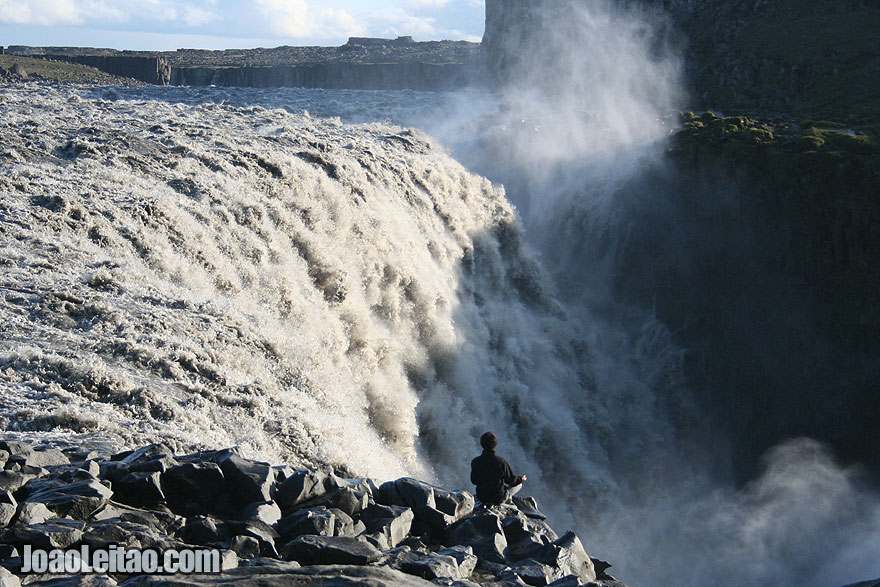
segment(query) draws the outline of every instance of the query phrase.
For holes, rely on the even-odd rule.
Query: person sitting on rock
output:
[[[498,437],[492,432],[486,432],[481,436],[480,441],[483,451],[481,455],[473,459],[471,463],[471,482],[476,485],[476,497],[483,505],[495,505],[500,504],[508,500],[522,488],[522,483],[527,479],[527,475],[515,476],[506,460],[495,454],[495,449],[498,443]]]

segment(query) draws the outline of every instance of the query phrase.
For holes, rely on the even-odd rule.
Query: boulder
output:
[[[503,530],[501,520],[498,515],[488,513],[468,517],[452,525],[446,532],[443,539],[444,544],[450,546],[460,545],[472,547],[474,553],[478,558],[497,563],[504,562],[506,558],[507,542]]]
[[[473,511],[475,503],[475,499],[473,495],[466,491],[457,491],[439,490],[435,489],[434,495],[437,509],[446,514],[451,516],[457,521],[468,515]]]
[[[145,506],[154,505],[165,500],[165,496],[161,484],[161,475],[159,471],[147,472],[138,471],[129,473],[113,484],[114,490],[114,498],[123,503],[135,506]]]
[[[57,548],[65,549],[79,542],[83,535],[82,529],[83,525],[82,521],[67,519],[53,519],[41,524],[25,525],[14,525],[3,537],[3,541],[16,545],[30,544],[35,548],[39,548],[47,550]]]
[[[534,558],[539,562],[558,569],[560,578],[566,575],[575,575],[583,582],[595,581],[596,577],[596,572],[592,561],[585,551],[579,539],[574,532],[569,531],[560,538],[544,547],[542,553]]]
[[[275,500],[283,510],[288,510],[311,499],[324,495],[327,491],[327,487],[332,471],[327,469],[317,470],[298,470],[278,486]]]
[[[15,471],[3,470],[5,471],[0,471],[0,491],[16,492],[28,482],[37,477],[37,475]]]
[[[228,536],[228,530],[224,521],[213,516],[199,515],[187,519],[186,524],[175,535],[188,544],[197,545],[204,545],[223,542]]]
[[[413,531],[419,534],[429,530],[442,531],[456,521],[455,517],[442,511],[437,508],[436,493],[450,493],[424,482],[410,478],[403,478],[383,483],[378,489],[374,496],[377,503],[385,505],[407,507],[413,510],[415,524]],[[453,500],[446,498],[443,504],[454,513],[458,509]]]
[[[8,525],[15,515],[17,510],[17,506],[7,503],[0,503],[0,527],[4,527]]]
[[[410,531],[414,517],[412,510],[406,507],[388,506],[373,504],[364,510],[361,514],[361,520],[364,524],[367,532],[384,534],[391,549],[395,547],[406,538]]]
[[[245,536],[239,535],[233,537],[230,544],[230,548],[241,558],[249,559],[259,557],[261,552],[260,543],[257,539],[251,536]]]
[[[282,514],[281,510],[277,504],[273,501],[252,503],[246,507],[241,517],[246,521],[252,521],[256,520],[264,523],[269,526],[273,526],[280,521]]]
[[[263,587],[267,585],[288,586],[298,586],[311,584],[332,586],[357,585],[364,587],[435,587],[432,583],[387,567],[340,565],[300,567],[294,562],[280,563],[274,560],[275,564],[245,566],[230,570],[220,575],[188,575],[179,577],[180,584],[185,584],[191,587],[204,587],[224,585],[239,587]],[[124,582],[125,587],[134,587],[154,585],[168,585],[176,577],[143,575]]]
[[[394,481],[389,481],[382,484],[374,495],[376,502],[383,505],[408,507],[414,510],[423,506],[434,508],[436,504],[434,497],[433,486],[418,480],[410,478],[402,478]]]
[[[280,534],[271,527],[260,521],[252,521],[245,523],[229,523],[230,534],[236,536],[242,536],[254,538],[258,542],[260,556],[267,557],[278,558],[279,554],[276,545],[276,539],[280,538]]]
[[[357,565],[366,565],[376,561],[381,557],[382,552],[366,542],[356,538],[332,536],[300,536],[285,545],[285,559],[290,560],[295,560],[304,565],[332,565],[336,564]]]
[[[18,514],[16,519],[16,523],[26,525],[41,524],[56,516],[45,504],[37,502],[24,502],[18,508]]]
[[[160,443],[154,443],[138,449],[115,454],[110,458],[110,462],[118,462],[124,466],[128,467],[139,462],[148,461],[164,457],[174,457],[173,451],[168,447]]]
[[[212,513],[216,511],[220,496],[224,494],[225,478],[219,466],[212,462],[183,463],[161,474],[161,486],[164,492],[167,504],[174,512],[186,515],[197,515],[201,513]]]
[[[43,450],[33,450],[26,454],[13,454],[7,460],[5,467],[9,468],[10,464],[14,463],[20,466],[47,467],[66,465],[71,464],[68,458],[61,450],[48,448]]]
[[[382,564],[390,566],[408,574],[414,575],[428,580],[439,579],[450,579],[457,580],[463,578],[459,569],[457,559],[448,555],[437,553],[425,553],[412,550],[406,546],[402,546],[386,552],[386,558]]]
[[[89,545],[92,549],[105,549],[112,545],[119,545],[129,549],[140,548],[152,548],[162,545],[164,541],[162,535],[153,528],[147,525],[122,520],[118,517],[90,523],[86,528],[81,542]]]
[[[329,512],[333,514],[335,518],[334,535],[339,536],[345,536],[354,537],[367,529],[364,524],[359,519],[356,523],[353,518],[338,508],[329,508]]]
[[[40,580],[38,584],[42,587],[114,587],[118,584],[114,579],[106,575],[89,575],[78,574],[74,575],[50,575],[48,579],[44,580]],[[35,583],[25,582],[29,585]]]
[[[288,539],[292,537],[303,535],[314,535],[333,536],[335,528],[335,515],[325,507],[321,506],[316,508],[297,510],[281,519],[276,525],[277,531],[284,537]]]
[[[457,579],[461,580],[465,580],[470,577],[477,565],[478,559],[474,554],[472,548],[468,546],[457,545],[452,547],[439,550],[437,554],[449,556],[456,560],[458,567],[458,575]]]
[[[545,546],[558,539],[556,533],[542,519],[524,518],[507,518],[501,523],[508,543],[507,557],[511,560],[515,561],[537,556],[542,552]]]
[[[233,503],[243,505],[255,502],[267,502],[272,500],[275,481],[275,472],[269,464],[245,459],[231,452],[217,460],[227,482],[227,487],[230,492]]]
[[[335,507],[341,510],[350,516],[354,516],[369,506],[369,493],[365,491],[359,491],[350,487],[344,487],[340,489],[333,502]]]
[[[530,518],[546,520],[546,515],[540,512],[536,501],[533,497],[514,495],[512,501],[521,512]]]
[[[19,578],[4,567],[0,566],[0,587],[21,587],[21,582]]]
[[[97,480],[91,479],[89,480],[53,487],[49,487],[29,494],[25,501],[33,503],[42,503],[59,516],[67,516],[78,519],[86,520],[96,511],[104,506],[110,499],[113,493],[111,490]]]
[[[26,457],[30,455],[34,452],[34,448],[30,444],[20,441],[8,440],[0,441],[0,450],[5,451],[7,460],[11,456],[17,456]]]
[[[101,511],[92,516],[94,521],[99,521],[118,518],[119,520],[142,524],[150,527],[163,534],[170,535],[176,532],[186,524],[186,518],[175,514],[165,509],[165,511],[155,508],[149,511],[110,501]]]

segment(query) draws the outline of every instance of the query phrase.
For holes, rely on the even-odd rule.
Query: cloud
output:
[[[278,35],[295,39],[300,38],[341,38],[347,36],[362,34],[364,30],[363,26],[345,10],[326,8],[313,9],[306,0],[256,0],[271,31]]]
[[[200,27],[215,21],[219,19],[219,15],[214,12],[195,6],[189,5],[184,8],[184,20],[189,27]]]
[[[216,0],[207,0],[182,6],[174,0],[139,0],[133,2],[129,0],[0,0],[0,23],[47,26],[70,25],[135,23],[146,28],[150,28],[150,23],[160,22],[164,23],[179,21],[191,27],[198,27],[219,19],[215,9]]]
[[[74,0],[0,0],[0,22],[16,24],[37,24],[42,25],[71,24],[81,24],[83,19],[78,6]]]

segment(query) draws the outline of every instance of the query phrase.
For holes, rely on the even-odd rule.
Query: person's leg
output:
[[[518,485],[510,487],[506,487],[506,500],[509,500],[522,489],[523,485],[522,483],[518,484]]]

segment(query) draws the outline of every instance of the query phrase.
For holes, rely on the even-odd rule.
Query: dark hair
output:
[[[483,434],[480,439],[480,443],[483,448],[487,450],[492,450],[497,446],[498,442],[498,438],[494,433],[490,431]]]

